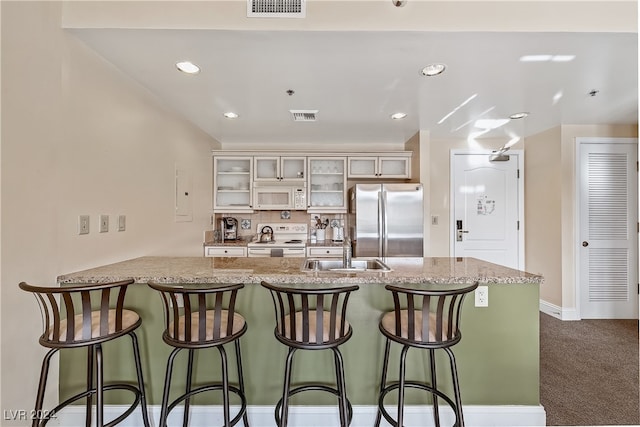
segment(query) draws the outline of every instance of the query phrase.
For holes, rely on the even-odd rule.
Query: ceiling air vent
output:
[[[313,122],[317,120],[317,116],[318,110],[289,110],[293,117],[294,121],[301,122]]]
[[[288,18],[306,18],[306,0],[247,0],[247,17],[265,17]]]

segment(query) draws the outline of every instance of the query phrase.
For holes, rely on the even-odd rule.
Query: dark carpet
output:
[[[548,426],[640,425],[639,364],[638,320],[598,320],[562,321],[541,312],[540,317],[540,400],[546,411]]]

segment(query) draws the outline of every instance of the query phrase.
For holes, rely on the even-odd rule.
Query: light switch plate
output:
[[[85,234],[89,234],[90,230],[90,216],[88,215],[80,215],[78,221],[78,234],[81,235]]]
[[[124,215],[119,215],[118,220],[118,231],[125,231],[126,229],[126,216]]]
[[[109,216],[107,215],[100,215],[100,233],[104,233],[109,231]]]

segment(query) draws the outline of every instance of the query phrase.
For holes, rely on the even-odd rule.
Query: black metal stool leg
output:
[[[189,393],[191,391],[192,383],[193,367],[195,350],[189,348],[188,353],[187,373],[186,384],[186,389],[185,393]],[[184,407],[183,418],[183,427],[188,427],[189,418],[190,410],[190,397],[187,397],[185,401]]]
[[[236,359],[238,374],[239,384],[239,388],[242,394],[246,398],[245,390],[244,385],[244,380],[242,364],[241,355],[240,341],[236,339],[235,344]],[[243,422],[245,427],[249,427],[248,417],[246,407],[243,416]]]
[[[405,392],[405,384],[406,362],[406,356],[410,346],[403,346],[400,357],[399,383],[398,390],[398,402],[397,427],[403,427],[404,398]]]
[[[387,374],[388,364],[390,349],[390,340],[386,338],[385,352],[383,358],[383,365],[380,386],[380,398],[382,398],[382,392],[385,387]],[[379,401],[377,414],[375,422],[375,427],[379,427],[380,425],[382,413],[381,409],[382,401]]]
[[[93,375],[94,355],[93,346],[91,345],[87,347],[87,387],[86,385],[87,390],[93,390]],[[91,427],[92,411],[92,400],[93,394],[89,393],[86,398],[86,403],[85,424],[87,427]]]
[[[433,390],[437,390],[436,362],[435,359],[435,349],[429,349],[430,368],[431,374],[431,385]],[[434,416],[434,424],[436,427],[440,427],[440,422],[438,402],[437,393],[432,393],[433,404]]]
[[[338,395],[338,403],[341,427],[347,427],[349,423],[349,418],[347,410],[346,385],[344,375],[344,365],[341,353],[337,347],[330,349],[334,352],[334,357],[336,373],[336,380]]]
[[[224,427],[230,427],[229,394],[228,367],[226,352],[222,345],[217,347],[220,353],[221,358],[222,390],[223,399],[223,403]]]
[[[456,427],[464,427],[464,422],[460,392],[459,381],[457,371],[456,363],[454,354],[450,348],[444,348],[449,357],[450,361],[451,371],[453,383],[454,395],[455,402],[456,406],[456,416],[457,420]]]
[[[136,369],[138,385],[141,394],[140,399],[140,403],[144,426],[147,427],[151,427],[151,423],[150,423],[147,405],[145,388],[142,369],[141,360],[138,342],[136,334],[134,332],[130,332],[129,334],[132,340],[132,344]]]
[[[281,411],[280,422],[279,427],[286,427],[288,422],[288,407],[289,391],[291,380],[292,369],[293,363],[293,357],[297,349],[293,348],[289,348],[288,354],[286,359],[285,370],[285,379],[283,389],[283,393]]]
[[[181,348],[175,348],[170,354],[167,363],[164,386],[162,403],[161,406],[161,411],[159,423],[159,427],[166,427],[167,425],[169,398],[170,387],[174,360]]]
[[[104,419],[103,406],[104,408],[103,389],[104,385],[103,380],[103,357],[101,344],[96,344],[95,347],[96,369],[96,427],[104,427]]]
[[[41,414],[42,410],[48,375],[48,372],[50,364],[50,358],[59,350],[54,348],[47,352],[43,359],[41,370],[37,395],[35,405],[35,414]],[[37,417],[33,417],[32,423],[32,427],[37,427],[40,421]]]

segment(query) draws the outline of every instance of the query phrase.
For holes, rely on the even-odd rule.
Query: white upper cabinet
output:
[[[348,156],[348,178],[375,178],[379,179],[390,178],[408,179],[411,178],[411,167],[410,157],[394,156]]]
[[[275,181],[302,182],[306,182],[306,157],[302,156],[298,157],[288,156],[256,156],[254,159],[254,181]]]
[[[335,213],[346,212],[347,208],[346,199],[347,186],[346,173],[346,157],[308,157],[309,184],[307,185],[309,195],[308,200],[308,212],[330,212]]]
[[[252,177],[253,157],[248,156],[246,157],[216,156],[214,159],[213,172],[214,176],[213,195],[213,211],[230,212],[246,212],[252,210]]]

